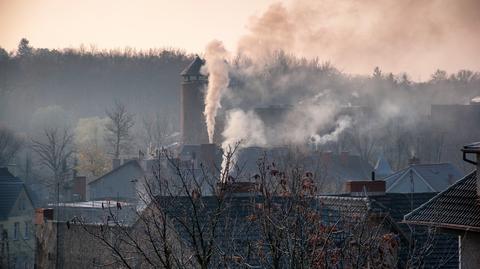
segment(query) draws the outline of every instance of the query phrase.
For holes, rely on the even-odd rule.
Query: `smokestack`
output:
[[[208,143],[208,137],[204,114],[204,92],[208,82],[208,77],[200,73],[200,71],[205,62],[200,57],[196,56],[195,59],[180,73],[183,79],[181,85],[181,124],[182,144],[197,144]]]
[[[480,168],[480,142],[476,142],[468,145],[465,145],[462,150],[463,154],[463,160],[469,163],[476,165],[476,174],[477,172],[476,181],[476,188],[477,194],[480,198],[480,178],[479,174]],[[477,159],[473,160],[467,158],[467,154],[475,154]]]

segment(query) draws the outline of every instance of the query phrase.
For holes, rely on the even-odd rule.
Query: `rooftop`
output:
[[[456,181],[460,179],[463,175],[455,166],[449,163],[440,163],[436,164],[413,164],[385,178],[387,185],[387,192],[393,192],[408,193],[412,192],[413,187],[413,192],[439,192],[444,190]],[[411,185],[413,180],[413,186]]]
[[[424,204],[405,216],[405,223],[417,224],[457,230],[464,230],[480,232],[480,206],[476,189],[476,185],[477,173],[475,170],[454,184],[444,191],[440,193]]]
[[[204,65],[205,61],[206,60],[201,59],[198,55],[196,55],[194,60],[181,72],[181,75],[183,76],[200,75],[204,75],[199,71],[201,71],[201,67]]]
[[[10,173],[7,168],[0,168],[0,220],[7,219],[12,207],[13,207],[20,193],[24,187],[23,181]]]

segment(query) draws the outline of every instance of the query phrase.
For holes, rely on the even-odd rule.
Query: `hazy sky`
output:
[[[173,47],[200,54],[204,51],[206,44],[215,39],[223,41],[227,50],[260,59],[271,51],[280,50],[309,58],[317,57],[322,61],[331,61],[336,67],[345,72],[370,74],[375,66],[380,66],[384,71],[396,73],[406,72],[416,80],[427,79],[437,68],[452,72],[464,69],[480,70],[480,0],[273,0],[27,0],[0,0],[0,46],[13,51],[22,37],[26,37],[34,47],[61,48],[95,45],[101,49],[133,47],[140,49]]]
[[[77,47],[81,44],[89,45],[94,44],[101,48],[122,48],[127,46],[139,48],[166,47],[177,47],[185,49],[190,52],[201,52],[209,41],[215,38],[223,40],[228,48],[233,50],[239,37],[246,32],[246,26],[251,16],[260,15],[274,0],[268,0],[89,0],[0,0],[0,46],[12,51],[16,48],[20,39],[25,36],[34,47],[62,48],[67,47]]]

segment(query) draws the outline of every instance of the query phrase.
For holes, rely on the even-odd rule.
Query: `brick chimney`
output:
[[[364,196],[365,194],[368,196],[375,196],[384,195],[386,190],[386,185],[385,181],[381,180],[363,180],[361,181],[347,181],[346,184],[346,192],[352,195],[353,196]]]
[[[469,163],[476,165],[476,174],[477,172],[476,181],[476,186],[477,196],[480,196],[480,177],[479,173],[480,169],[480,142],[474,142],[476,143],[469,144],[464,146],[461,151],[463,152],[463,160]],[[475,160],[469,159],[467,155],[471,154],[470,155],[474,154],[476,156]]]
[[[53,220],[54,214],[53,208],[36,208],[35,211],[35,224],[42,224],[46,221],[51,220],[49,221]]]

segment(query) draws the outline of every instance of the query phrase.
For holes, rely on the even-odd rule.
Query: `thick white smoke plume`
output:
[[[242,147],[255,146],[263,146],[267,145],[267,142],[265,132],[265,128],[263,123],[253,111],[243,112],[245,111],[235,109],[228,112],[227,119],[227,124],[222,134],[225,139],[222,144],[223,149],[234,145],[238,142],[242,142]]]
[[[215,40],[207,44],[205,55],[206,64],[202,70],[207,75],[209,80],[208,87],[205,97],[205,107],[204,114],[206,122],[208,135],[210,143],[213,143],[213,138],[215,130],[215,124],[217,112],[221,105],[221,99],[223,92],[227,89],[229,82],[227,58],[228,58],[228,53],[225,49],[222,42]]]
[[[222,145],[224,152],[227,153],[232,150],[239,142],[237,150],[243,147],[254,146],[265,146],[267,143],[264,124],[253,111],[244,112],[243,110],[234,109],[228,112],[226,120],[227,124],[222,134],[224,138]],[[229,161],[226,154],[225,153],[222,162],[222,172],[229,166],[231,171],[233,164],[236,160],[236,155],[231,156]],[[230,161],[230,163],[226,162]]]

